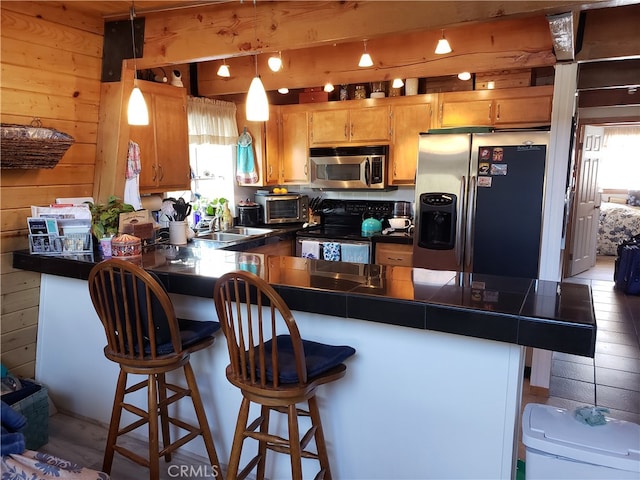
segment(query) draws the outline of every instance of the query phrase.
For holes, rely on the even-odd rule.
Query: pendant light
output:
[[[128,104],[128,124],[144,126],[149,124],[149,116],[147,106],[141,91],[137,84],[137,75],[136,52],[135,41],[134,24],[135,12],[133,2],[130,11],[130,17],[133,49],[134,69],[134,87],[131,93]]]
[[[324,86],[323,91],[329,93],[334,91],[334,89],[335,89],[333,84],[329,82],[327,82]]]
[[[268,100],[264,86],[258,74],[257,59],[257,55],[255,55],[255,62],[256,74],[250,85],[247,97],[246,106],[246,118],[250,121],[268,121],[269,117],[269,107]]]
[[[404,86],[404,83],[402,79],[398,78],[397,78],[395,79],[394,79],[392,84],[392,88],[400,88]]]
[[[467,81],[471,79],[471,74],[472,73],[464,71],[466,72],[461,72],[457,75],[458,79],[462,80],[463,81]]]
[[[226,65],[226,62],[223,58],[223,63],[219,68],[217,72],[217,75],[223,77],[230,77],[230,72],[229,67],[230,66]]]
[[[446,39],[444,35],[444,28],[442,31],[442,37],[438,42],[435,52],[437,54],[446,54],[451,52],[452,50],[449,43]]]
[[[258,70],[257,53],[254,54],[255,64],[255,76],[251,82],[247,96],[246,105],[246,119],[250,121],[268,121],[269,117],[269,105],[268,100],[264,86],[258,74]],[[254,34],[257,44],[257,13],[256,0],[254,0]]]
[[[373,66],[373,62],[371,57],[367,51],[367,41],[366,39],[362,42],[364,42],[364,52],[361,57],[358,66],[362,68],[370,67]]]
[[[281,94],[287,94],[289,93],[289,89],[286,87],[282,87],[278,89],[278,92]]]
[[[282,63],[281,52],[278,52],[278,56],[274,55],[268,58],[268,65],[271,71],[276,72],[280,71],[282,68]]]

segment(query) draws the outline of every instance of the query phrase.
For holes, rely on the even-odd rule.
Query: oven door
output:
[[[296,243],[296,256],[300,257],[332,261],[338,261],[365,264],[371,264],[371,242],[323,238],[302,236],[298,236]]]
[[[354,189],[371,188],[367,180],[370,179],[371,163],[369,157],[363,156],[334,156],[330,157],[310,157],[310,184],[312,188],[339,189]]]

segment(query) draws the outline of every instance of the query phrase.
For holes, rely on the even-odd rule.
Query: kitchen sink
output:
[[[209,240],[222,242],[226,242],[239,241],[244,239],[248,237],[248,235],[239,234],[226,232],[210,232],[198,235],[194,240]]]
[[[211,232],[200,232],[194,240],[212,241],[221,242],[235,242],[265,235],[274,231],[273,229],[252,227],[234,227],[223,231]]]
[[[222,233],[236,234],[248,236],[253,236],[267,234],[273,232],[273,229],[266,228],[252,227],[234,227],[223,231]]]

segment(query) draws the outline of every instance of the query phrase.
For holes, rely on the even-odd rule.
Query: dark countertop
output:
[[[211,297],[216,279],[228,270],[241,269],[253,271],[273,285],[291,309],[346,318],[353,318],[413,328],[425,329],[480,338],[593,357],[595,349],[596,324],[590,287],[586,285],[525,279],[429,270],[407,267],[356,264],[249,253],[208,247],[206,242],[200,242],[184,247],[159,246],[146,248],[141,259],[142,266],[158,275],[170,293],[204,297]],[[30,255],[28,251],[16,251],[13,258],[13,266],[20,269],[85,280],[94,264],[101,259],[99,254],[67,256]]]

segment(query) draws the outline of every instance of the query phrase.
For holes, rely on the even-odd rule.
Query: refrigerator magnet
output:
[[[480,163],[478,167],[478,174],[481,175],[489,175],[490,165],[489,163],[482,162],[484,163]]]
[[[502,161],[504,156],[504,151],[502,147],[495,147],[493,150],[492,161],[497,162]]]
[[[492,164],[491,167],[491,175],[495,175],[496,176],[500,175],[503,176],[507,175],[507,164]]]
[[[485,148],[480,148],[480,159],[485,160],[487,160],[491,158],[491,149],[489,148],[483,147]]]
[[[477,186],[480,187],[491,187],[492,183],[492,177],[488,176],[479,176],[477,180]]]

